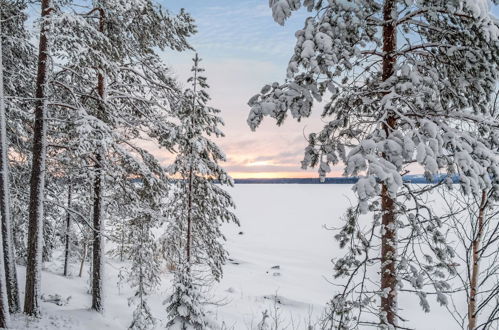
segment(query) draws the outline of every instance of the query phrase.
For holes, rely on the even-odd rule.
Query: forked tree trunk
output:
[[[9,204],[9,201],[5,199],[8,198],[8,190],[9,188],[5,176],[8,175],[6,163],[6,125],[3,80],[3,66],[2,55],[3,53],[1,36],[2,34],[2,28],[1,15],[0,18],[0,133],[2,153],[1,157],[2,159],[0,180],[1,200],[2,205],[0,205],[3,209],[5,203]],[[5,272],[4,263],[3,249],[0,249],[0,328],[7,328],[9,325],[9,312]],[[7,220],[4,215],[5,210],[2,210],[2,224]],[[0,236],[0,241],[4,238]],[[5,158],[3,157],[5,152]],[[3,225],[2,230],[3,232]]]
[[[397,252],[397,233],[395,207],[395,202],[389,192],[388,186],[384,183],[382,187],[381,197],[382,217],[381,254],[381,309],[380,320],[383,325],[397,327],[397,272],[396,268]],[[382,78],[384,82],[394,74],[396,59],[394,53],[397,44],[395,19],[396,11],[396,0],[385,0],[383,9],[383,13],[385,25],[383,27],[383,51],[384,55],[383,59]],[[396,125],[396,119],[393,114],[389,114],[383,128],[387,138]]]
[[[70,241],[71,219],[71,210],[70,212],[72,205],[72,184],[71,179],[69,179],[68,188],[67,211],[66,217],[65,240],[65,247],[64,270],[64,276],[68,276],[69,261],[70,253]]]
[[[11,206],[9,174],[8,157],[8,143],[7,136],[6,111],[4,97],[3,79],[2,46],[0,45],[0,95],[1,99],[0,110],[0,211],[2,227],[3,249],[4,256],[5,274],[6,283],[9,307],[10,313],[17,313],[20,309],[19,292],[18,285],[13,240],[13,236],[11,222]],[[2,30],[0,25],[0,42],[1,44],[1,32]]]
[[[48,26],[44,20],[50,15],[51,9],[51,0],[41,0],[41,12],[42,20],[40,32],[37,79],[36,82],[36,99],[32,163],[30,186],[28,241],[24,311],[27,315],[36,316],[40,316],[40,283],[42,263],[43,223],[43,210],[45,179],[46,153],[46,133],[47,129],[46,116],[47,107],[46,98],[46,93],[48,62],[48,55],[49,45],[47,36],[48,34]]]
[[[103,261],[104,255],[104,241],[103,234],[104,230],[103,207],[103,186],[104,180],[103,165],[104,157],[101,149],[99,148],[95,155],[96,160],[95,169],[94,194],[93,217],[93,253],[92,276],[92,309],[99,312],[103,312],[103,271],[104,265]],[[97,117],[101,116],[104,109],[104,105],[106,93],[106,80],[103,72],[98,72],[98,84],[97,88],[100,99],[100,108]],[[99,9],[100,18],[99,21],[99,31],[104,34],[105,24],[105,15],[104,10]]]
[[[476,308],[477,300],[478,284],[480,269],[479,265],[480,259],[480,255],[481,243],[483,235],[485,216],[485,211],[487,203],[487,193],[484,189],[482,193],[476,227],[476,233],[472,243],[472,259],[470,284],[468,306],[468,329],[472,330],[476,329],[477,321]]]

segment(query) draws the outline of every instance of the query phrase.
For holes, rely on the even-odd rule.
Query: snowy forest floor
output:
[[[228,239],[226,245],[230,254],[230,261],[224,268],[224,279],[212,289],[212,301],[217,304],[208,307],[212,317],[220,324],[224,323],[227,329],[241,330],[253,329],[260,320],[263,311],[268,310],[270,315],[280,314],[282,329],[306,329],[309,317],[314,322],[318,319],[325,305],[337,289],[333,284],[331,258],[342,255],[334,239],[334,232],[326,229],[340,226],[340,218],[347,206],[355,200],[350,185],[238,185],[231,190],[237,206],[236,212],[241,222],[241,228],[231,224],[223,229]],[[43,319],[34,321],[20,316],[14,317],[14,329],[127,329],[132,317],[133,306],[128,307],[127,300],[133,293],[124,280],[122,287],[118,288],[120,268],[127,264],[108,259],[105,270],[105,311],[102,315],[89,310],[91,298],[88,292],[88,272],[81,278],[75,276],[67,278],[62,276],[61,260],[45,264],[42,276],[42,291],[45,296],[58,294],[66,299],[71,292],[71,297],[65,306],[42,302]],[[448,312],[431,299],[432,312],[426,315],[422,312],[417,298],[402,296],[400,300],[403,315],[410,320],[404,326],[425,330],[438,329],[458,329]],[[154,315],[158,320],[157,329],[164,328],[166,314],[163,302],[169,293],[171,276],[165,268],[161,287],[148,300]],[[24,267],[18,267],[21,291],[24,291]],[[72,269],[72,274],[77,274],[79,265],[75,263]]]

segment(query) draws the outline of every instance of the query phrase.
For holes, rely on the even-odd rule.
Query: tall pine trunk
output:
[[[473,330],[476,328],[477,320],[476,310],[478,286],[479,286],[479,274],[480,270],[479,266],[480,258],[481,241],[483,236],[485,211],[487,203],[487,193],[484,189],[482,193],[476,227],[476,233],[472,243],[472,258],[471,273],[469,294],[468,307],[468,329]]]
[[[48,26],[44,21],[49,15],[51,11],[51,0],[41,0],[41,13],[42,19],[40,32],[37,79],[36,82],[36,99],[34,133],[33,142],[33,156],[30,185],[28,243],[24,312],[29,315],[34,316],[40,316],[40,285],[42,262],[43,226],[43,212],[45,177],[46,155],[46,134],[47,130],[46,115],[47,108],[46,95],[48,63],[48,53],[49,47],[48,36]]]
[[[5,176],[9,173],[5,171],[7,167],[5,161],[7,157],[3,158],[3,153],[6,152],[6,119],[4,98],[3,69],[3,64],[2,57],[3,53],[1,36],[2,34],[2,23],[0,17],[0,131],[1,129],[0,136],[2,140],[0,142],[2,150],[2,155],[1,180],[2,198],[0,207],[3,207],[4,202],[9,203],[9,201],[5,200],[8,196],[8,184],[5,180]],[[3,249],[0,249],[0,328],[7,328],[9,325],[9,314],[8,299],[4,263]],[[4,211],[6,210],[2,210],[2,217],[5,223]],[[5,188],[7,188],[7,193],[5,192]],[[4,237],[0,237],[1,241]]]
[[[72,196],[72,184],[71,179],[69,179],[68,188],[67,211],[66,218],[65,239],[65,243],[64,272],[64,276],[68,276],[69,261],[70,251],[70,238],[71,222],[71,218]]]
[[[103,265],[104,243],[103,235],[104,230],[103,207],[103,185],[104,181],[103,172],[103,163],[104,157],[100,147],[95,154],[96,161],[95,168],[94,194],[93,215],[93,253],[92,276],[92,309],[99,312],[103,311],[103,273],[104,263]],[[102,112],[106,110],[104,108],[106,89],[106,81],[103,71],[98,72],[98,84],[97,88],[100,99],[100,103],[98,117],[103,116]],[[100,18],[99,21],[99,31],[104,34],[105,24],[105,14],[103,9],[99,9]]]
[[[0,107],[0,211],[2,226],[3,252],[5,269],[5,275],[8,299],[10,313],[17,313],[20,309],[19,292],[18,285],[15,258],[11,220],[11,206],[9,174],[8,159],[8,146],[6,120],[6,112],[4,99],[3,80],[3,66],[2,59],[0,58],[0,89],[1,104]],[[1,25],[0,27],[0,43],[1,42]],[[0,46],[0,56],[3,54]]]
[[[382,324],[396,328],[397,322],[397,277],[396,270],[397,248],[397,229],[395,209],[395,202],[390,194],[386,183],[383,183],[381,194],[382,224],[381,247],[381,309],[380,320]],[[383,27],[383,58],[382,77],[383,81],[388,80],[394,73],[396,58],[393,52],[396,50],[397,38],[395,18],[396,12],[396,0],[385,0],[383,9],[383,13],[385,25]],[[396,119],[393,114],[389,114],[383,127],[387,138],[396,125]]]

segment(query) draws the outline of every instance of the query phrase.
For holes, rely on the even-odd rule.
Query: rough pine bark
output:
[[[5,199],[8,195],[6,197],[5,186],[8,189],[6,185],[4,176],[9,174],[5,170],[6,168],[5,159],[3,159],[3,154],[6,148],[6,127],[4,95],[3,80],[2,44],[1,40],[2,30],[2,23],[0,19],[0,131],[1,129],[0,135],[3,141],[0,141],[2,149],[2,160],[3,163],[1,169],[2,173],[1,177],[3,178],[1,183],[3,192],[1,198],[2,206],[4,206]],[[6,279],[5,275],[3,249],[0,249],[0,328],[7,328],[9,325],[9,315],[7,295]],[[4,210],[2,210],[2,219],[5,220],[4,215],[3,217]],[[4,239],[0,235],[0,240]]]
[[[70,247],[70,240],[71,218],[71,212],[70,212],[72,205],[72,183],[70,178],[68,186],[67,212],[66,217],[65,239],[65,247],[64,268],[64,276],[68,276],[69,261]]]
[[[103,209],[103,162],[104,158],[101,150],[98,150],[95,155],[96,160],[95,167],[94,193],[93,216],[93,253],[92,276],[92,309],[99,312],[103,312],[103,265],[104,239],[102,234],[104,230]],[[104,110],[104,106],[106,90],[106,80],[102,71],[98,73],[98,84],[97,88],[100,99],[100,107],[98,117]],[[105,13],[103,9],[98,9],[100,15],[99,24],[99,31],[104,34],[105,24]]]
[[[483,235],[485,211],[487,203],[487,193],[484,189],[482,193],[476,227],[476,233],[472,243],[472,258],[471,273],[469,294],[468,307],[468,329],[472,330],[476,329],[477,323],[476,307],[477,303],[477,294],[479,285],[478,282],[480,269],[479,265],[480,259],[480,255],[481,243]]]
[[[3,98],[3,65],[0,57],[0,70],[1,95],[2,99],[0,109],[0,212],[2,227],[3,250],[4,256],[5,274],[8,298],[9,309],[12,314],[20,310],[20,306],[18,285],[13,240],[13,236],[11,222],[11,210],[10,206],[11,201],[9,189],[10,187],[9,179],[8,154],[8,146],[6,120],[6,113],[5,104]],[[0,56],[2,56],[1,45],[0,46]],[[0,27],[0,39],[1,37],[1,25]]]
[[[397,324],[397,278],[396,269],[397,247],[397,230],[396,225],[395,202],[390,195],[387,185],[383,183],[381,194],[382,224],[381,247],[381,309],[380,320],[383,325],[396,328]],[[393,75],[396,59],[394,53],[397,43],[397,37],[395,21],[396,9],[396,0],[385,0],[383,9],[384,23],[382,36],[383,38],[383,56],[382,78],[384,82]],[[396,125],[396,117],[390,113],[383,127],[387,138]]]
[[[42,21],[40,31],[38,62],[38,67],[36,83],[36,100],[33,145],[33,155],[30,185],[29,220],[28,231],[28,242],[24,311],[27,315],[36,316],[40,316],[40,285],[42,262],[43,224],[43,210],[45,179],[46,153],[46,134],[47,130],[46,115],[47,108],[46,95],[49,44],[48,39],[48,27],[43,20],[50,15],[51,9],[51,0],[41,0],[41,11]]]

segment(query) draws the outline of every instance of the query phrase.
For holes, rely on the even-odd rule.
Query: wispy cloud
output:
[[[192,43],[196,48],[217,56],[233,56],[241,58],[262,58],[271,55],[281,60],[288,57],[293,48],[294,40],[294,32],[303,21],[303,19],[292,20],[289,27],[283,28],[273,22],[268,5],[260,0],[240,1],[230,1],[217,0],[209,2],[190,1],[183,4],[187,9],[192,11],[199,29],[199,34],[192,38]]]

